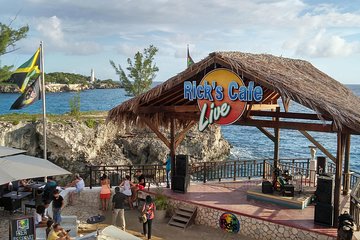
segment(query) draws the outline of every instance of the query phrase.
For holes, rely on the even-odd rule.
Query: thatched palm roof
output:
[[[353,92],[340,83],[316,68],[307,61],[274,56],[267,54],[255,54],[236,52],[215,52],[194,65],[145,93],[129,100],[112,109],[109,113],[108,120],[118,122],[132,122],[136,121],[137,115],[137,110],[139,106],[145,106],[155,99],[161,98],[163,94],[180,85],[184,82],[205,71],[210,67],[226,67],[236,72],[241,76],[244,76],[257,83],[280,94],[283,97],[288,98],[305,106],[313,110],[318,114],[327,116],[333,119],[335,126],[339,128],[346,127],[360,133],[360,98],[355,96]],[[157,117],[167,117],[163,114],[159,113]]]

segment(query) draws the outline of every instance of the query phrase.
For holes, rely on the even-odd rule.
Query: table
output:
[[[13,191],[4,195],[3,194],[4,204],[4,209],[9,211],[12,212],[22,207],[22,199],[32,194],[30,193],[32,192],[21,192]]]
[[[99,223],[105,221],[105,216],[98,214],[100,215],[94,216],[93,216],[87,219],[87,223],[90,224],[97,224]],[[99,234],[98,224],[97,227],[97,237]]]
[[[2,195],[4,196],[2,197],[14,199],[16,200],[20,200],[32,194],[30,193],[32,192],[21,192],[13,191],[11,192],[10,192],[6,194]]]
[[[35,182],[26,186],[30,188],[31,188],[33,193],[33,197],[35,200],[36,196],[36,191],[34,190],[39,189],[45,186],[47,184],[44,182]]]

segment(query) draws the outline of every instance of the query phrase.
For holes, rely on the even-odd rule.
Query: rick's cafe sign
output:
[[[255,86],[254,82],[250,81],[246,87],[241,78],[233,72],[227,69],[220,68],[212,71],[205,75],[198,86],[196,82],[184,81],[184,98],[190,100],[190,101],[197,100],[198,106],[201,112],[198,127],[199,131],[203,131],[210,124],[228,125],[233,123],[239,119],[245,111],[247,102],[253,101],[258,102],[262,100],[263,96],[263,89],[259,86]]]

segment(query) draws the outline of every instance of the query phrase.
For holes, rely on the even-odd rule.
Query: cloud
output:
[[[360,49],[360,42],[358,41],[351,42],[347,41],[341,36],[327,33],[326,29],[321,29],[319,32],[312,36],[297,40],[293,39],[286,42],[282,45],[286,49],[294,49],[297,55],[313,57],[340,57],[349,56],[353,54],[359,53]]]

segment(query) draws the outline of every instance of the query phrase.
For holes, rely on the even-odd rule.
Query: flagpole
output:
[[[43,41],[40,41],[40,48],[41,70],[41,78],[42,100],[43,119],[43,139],[44,143],[43,156],[46,161],[47,159],[47,130],[46,132],[47,127],[46,110],[45,88],[44,63],[44,56]]]

